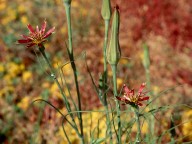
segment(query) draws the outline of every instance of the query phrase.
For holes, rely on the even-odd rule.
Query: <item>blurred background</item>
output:
[[[29,143],[34,139],[39,143],[66,143],[61,126],[61,116],[53,109],[47,105],[43,105],[38,102],[32,105],[31,104],[35,99],[42,98],[49,101],[66,114],[66,111],[60,94],[55,83],[49,78],[47,66],[38,52],[36,48],[26,48],[22,45],[17,45],[17,40],[21,38],[20,34],[28,34],[27,24],[35,25],[41,25],[45,19],[47,22],[47,29],[56,26],[55,33],[49,38],[45,45],[47,54],[53,65],[56,69],[64,64],[68,61],[68,57],[65,42],[67,42],[67,27],[64,7],[61,0],[0,0],[0,142],[7,144],[12,143]],[[118,89],[121,90],[123,83],[125,83],[130,87],[137,89],[141,83],[146,81],[145,72],[143,65],[143,44],[148,44],[150,55],[150,62],[151,84],[150,91],[156,94],[164,90],[175,87],[174,89],[163,94],[156,102],[157,106],[176,104],[186,104],[192,106],[192,99],[191,95],[192,91],[192,0],[111,0],[113,8],[117,3],[120,8],[121,21],[120,26],[120,42],[122,57],[118,65]],[[101,0],[72,0],[72,18],[73,40],[74,54],[77,59],[78,72],[83,106],[83,110],[103,109],[92,85],[86,69],[85,60],[85,52],[86,54],[86,60],[97,85],[99,78],[103,70],[103,56],[102,52],[104,37],[104,23],[100,13],[101,9]],[[180,123],[184,120],[189,120],[189,122],[176,128],[176,135],[180,142],[192,140],[192,133],[190,127],[192,127],[192,110],[183,107],[179,107],[157,115],[158,123],[157,121],[158,133],[170,128],[170,114],[174,115],[176,124]],[[69,64],[62,68],[72,95],[75,99],[76,95],[72,71]],[[78,143],[75,134],[71,132],[71,139],[73,139],[73,143]],[[165,136],[164,142],[169,141],[169,136]],[[110,100],[113,94],[109,92],[108,96]],[[109,86],[112,86],[111,79],[109,79]],[[68,91],[64,87],[64,91],[69,95]],[[111,78],[111,73],[109,70],[109,75]],[[99,113],[94,116],[98,117]]]

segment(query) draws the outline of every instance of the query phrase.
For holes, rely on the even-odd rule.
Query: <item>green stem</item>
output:
[[[149,48],[147,44],[145,43],[143,44],[144,54],[144,58],[143,62],[145,70],[146,80],[147,84],[147,88],[149,89],[151,88],[150,71],[150,59]],[[149,118],[149,123],[150,123],[148,131],[149,131],[150,137],[150,141],[152,142],[154,141],[155,125],[155,121],[153,116],[152,114]],[[150,109],[153,109],[154,107],[155,106],[151,104],[150,107]],[[152,92],[149,93],[149,94],[151,97],[152,100]]]
[[[55,72],[54,74],[54,70],[47,57],[44,50],[45,50],[44,46],[40,46],[42,47],[39,47],[39,49],[45,60],[48,65],[51,72],[51,76],[56,83],[62,96],[63,96],[64,101],[67,109],[70,114],[71,119],[72,117],[73,124],[76,126],[74,127],[76,132],[77,132],[78,135],[79,133],[79,132],[77,128],[76,122],[75,122],[73,114],[71,114],[71,109],[70,104],[67,99],[65,93],[64,93],[60,84],[57,78],[56,77]]]
[[[120,106],[119,101],[116,100],[115,102],[116,102],[117,117],[118,125],[118,144],[121,144],[121,134],[122,134],[121,130],[121,126],[120,111]],[[114,96],[115,100],[117,95],[118,97],[117,88],[117,80],[116,75],[117,65],[111,65],[113,76],[113,82],[114,92]]]
[[[104,63],[104,67],[103,82],[104,98],[104,102],[106,113],[106,122],[107,128],[106,135],[109,128],[110,142],[111,144],[112,142],[112,134],[111,129],[110,116],[108,110],[107,95],[106,96],[107,84],[107,78],[108,74],[107,65],[107,58],[106,54],[107,46],[108,38],[109,24],[109,20],[105,20],[105,31],[104,44],[103,51]]]
[[[76,66],[74,60],[73,52],[72,43],[72,35],[71,20],[71,4],[67,3],[64,2],[65,9],[67,18],[67,22],[68,34],[68,38],[69,46],[68,48],[69,58],[71,62],[71,66],[73,70],[73,73],[75,82],[76,90],[78,98],[78,111],[79,109],[78,116],[80,128],[81,134],[80,140],[81,138],[81,143],[84,143],[83,125],[82,115],[81,110],[82,110],[81,107],[81,100],[79,88],[78,82],[77,71]]]
[[[108,74],[107,69],[107,58],[106,54],[107,46],[108,37],[109,25],[109,20],[105,20],[105,32],[104,45],[103,49],[104,63],[104,83],[103,87],[104,85],[104,90],[108,89],[106,88],[107,80],[107,72]],[[106,93],[105,95],[105,102],[106,100]]]
[[[134,106],[135,119],[136,119],[137,127],[137,134],[135,143],[137,144],[141,143],[141,132],[140,125],[139,112],[139,108],[137,105],[135,108]]]

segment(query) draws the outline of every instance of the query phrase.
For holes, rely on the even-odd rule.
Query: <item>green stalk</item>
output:
[[[115,102],[116,102],[117,117],[118,127],[118,144],[121,144],[121,134],[122,134],[121,130],[121,126],[120,111],[120,106],[119,101],[116,100]],[[117,65],[111,65],[113,77],[113,82],[114,92],[114,96],[115,100],[117,95],[118,97],[117,88],[117,78],[116,77]]]
[[[134,108],[134,112],[137,126],[137,134],[135,143],[137,144],[141,143],[141,132],[140,125],[139,112],[139,108],[137,105],[136,107],[132,107]]]
[[[148,90],[149,89],[151,88],[150,75],[150,60],[149,49],[147,45],[148,44],[143,44],[144,51],[144,55],[143,64],[145,69],[145,73],[147,85]],[[155,127],[155,121],[153,116],[152,114],[149,118],[149,124],[150,122],[149,128],[148,130],[150,135],[150,139],[151,139],[153,143],[154,139]],[[152,105],[150,105],[150,109],[152,109],[155,107]],[[152,95],[151,91],[149,94],[152,96]]]
[[[107,97],[106,93],[107,87],[107,78],[108,74],[107,65],[107,57],[106,53],[107,47],[108,38],[109,24],[109,20],[105,20],[105,33],[104,44],[103,51],[104,63],[104,67],[103,82],[104,98],[104,104],[106,112],[106,124],[107,126],[106,135],[109,128],[110,142],[111,144],[112,142],[112,134],[111,129],[110,116],[108,110],[109,112],[108,108]]]
[[[78,98],[78,110],[81,112],[78,112],[78,116],[80,127],[81,135],[80,140],[81,138],[81,143],[84,143],[83,125],[82,115],[81,110],[82,112],[81,105],[81,100],[79,88],[78,82],[77,71],[76,66],[74,60],[73,52],[72,43],[72,35],[71,20],[71,3],[64,2],[65,9],[67,18],[67,22],[68,34],[68,40],[69,44],[68,48],[69,58],[71,62],[71,66],[73,70],[73,73],[75,82],[76,90]]]
[[[109,20],[105,20],[105,31],[104,46],[103,50],[104,62],[104,82],[103,87],[104,85],[104,90],[106,90],[107,78],[107,72],[108,74],[107,69],[107,57],[106,53],[107,49],[108,33],[109,29]],[[106,100],[106,93],[104,99],[105,97],[105,102]]]
[[[72,115],[71,110],[70,104],[67,99],[65,93],[64,93],[60,84],[57,78],[56,77],[54,70],[47,57],[44,50],[46,49],[44,48],[46,47],[43,46],[39,47],[39,49],[45,60],[48,65],[49,68],[51,72],[51,76],[56,83],[62,96],[63,96],[64,101],[67,109],[70,114],[70,116],[72,119],[74,125],[73,127],[77,133],[78,135],[79,133],[75,120],[74,119],[73,113]]]

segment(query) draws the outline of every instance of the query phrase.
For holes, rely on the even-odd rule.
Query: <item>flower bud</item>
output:
[[[109,43],[107,51],[107,59],[109,64],[112,65],[117,65],[120,59],[121,55],[119,41],[119,28],[120,20],[119,11],[119,7],[117,6],[116,5],[115,10],[113,16],[112,23],[111,34]]]
[[[149,48],[146,43],[145,45],[144,43],[143,47],[144,51],[143,64],[145,68],[145,69],[149,69],[150,65],[150,59],[149,52]]]
[[[63,0],[64,3],[71,4],[71,1],[73,0]]]
[[[101,14],[104,20],[110,20],[111,16],[111,7],[110,0],[103,0],[102,5]]]

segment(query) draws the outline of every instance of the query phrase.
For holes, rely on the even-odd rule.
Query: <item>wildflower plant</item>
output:
[[[101,87],[98,87],[95,83],[90,71],[88,65],[86,64],[89,75],[91,77],[92,83],[98,95],[101,104],[106,108],[102,111],[97,111],[105,114],[105,118],[106,132],[104,136],[100,137],[99,136],[95,137],[95,129],[99,129],[99,126],[90,132],[90,137],[88,139],[84,129],[86,125],[86,121],[82,118],[83,112],[91,113],[96,111],[82,111],[82,97],[80,91],[76,64],[76,60],[74,56],[73,46],[73,42],[71,22],[71,6],[72,0],[62,0],[65,8],[67,22],[68,36],[68,42],[65,42],[69,58],[69,62],[73,71],[74,81],[76,89],[77,99],[76,103],[72,97],[72,105],[69,99],[63,90],[63,86],[56,75],[56,71],[49,60],[46,53],[46,49],[44,45],[48,37],[54,33],[55,27],[52,28],[46,31],[47,24],[45,20],[40,29],[37,25],[35,29],[32,25],[28,24],[27,27],[29,31],[29,35],[21,35],[22,39],[17,40],[19,44],[24,44],[28,48],[32,47],[37,46],[39,51],[42,55],[48,66],[50,71],[50,76],[54,81],[59,89],[62,96],[65,107],[67,111],[67,115],[65,115],[57,108],[52,104],[46,100],[40,99],[44,102],[48,104],[53,107],[56,111],[62,115],[63,121],[63,132],[69,144],[72,143],[65,128],[65,123],[68,123],[71,129],[73,129],[78,136],[81,144],[92,143],[116,143],[120,144],[129,142],[132,143],[129,139],[131,136],[130,132],[126,129],[131,129],[125,125],[122,119],[122,115],[126,112],[121,109],[122,104],[132,108],[135,116],[133,119],[137,126],[136,138],[134,138],[134,143],[141,143],[145,140],[142,136],[141,128],[142,126],[141,121],[141,117],[145,118],[146,114],[151,116],[161,108],[150,109],[148,112],[143,111],[158,97],[152,99],[151,94],[144,90],[147,84],[151,85],[150,84],[150,80],[149,69],[150,64],[149,53],[145,51],[144,67],[147,72],[146,76],[147,78],[147,83],[142,83],[137,93],[135,93],[134,89],[129,89],[124,83],[123,88],[123,94],[119,94],[117,86],[117,67],[119,62],[121,58],[121,52],[119,40],[120,16],[120,9],[118,5],[114,6],[112,20],[111,19],[112,12],[110,0],[102,0],[101,13],[105,26],[105,33],[103,47],[103,52],[104,62],[102,78]],[[112,95],[110,92],[109,75],[108,77],[107,61],[110,66],[112,71],[113,93],[113,99],[115,103],[114,105],[110,103],[108,96]],[[110,39],[107,37],[110,29]],[[68,86],[67,88],[70,94],[70,89]],[[142,105],[145,100],[146,105]],[[111,27],[110,24],[110,19],[111,21]],[[62,76],[61,79],[62,82]]]

